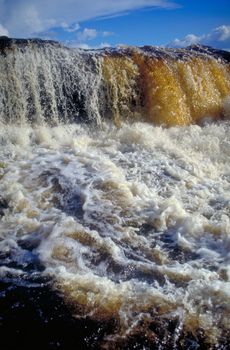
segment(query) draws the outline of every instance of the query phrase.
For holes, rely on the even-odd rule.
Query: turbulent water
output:
[[[74,51],[42,43],[35,48],[29,45],[10,47],[1,57],[1,127],[0,132],[1,154],[0,170],[1,216],[0,234],[1,262],[0,273],[2,282],[30,288],[47,279],[73,309],[74,318],[83,319],[88,318],[106,324],[113,323],[96,345],[92,340],[81,348],[126,349],[131,340],[135,339],[131,348],[154,349],[228,349],[230,340],[230,156],[229,87],[229,67],[223,59],[184,51],[181,61],[171,53],[163,60],[156,58],[159,52],[140,54],[137,49],[131,56],[109,52],[95,53]],[[87,121],[95,121],[98,125],[81,123],[87,116]],[[155,124],[180,124],[168,128]],[[187,124],[205,118],[200,125]],[[211,121],[221,116],[225,116],[225,120]],[[71,85],[76,86],[77,96]],[[66,72],[61,65],[63,59]]]

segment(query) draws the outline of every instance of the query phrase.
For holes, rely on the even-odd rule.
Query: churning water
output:
[[[133,75],[146,79],[147,69],[142,61],[143,74],[138,71],[138,58],[123,57],[123,71],[119,72],[116,66],[122,57],[95,58],[94,54],[72,54],[76,58],[78,72],[85,67],[80,82],[72,61],[68,69],[75,72],[78,82],[58,69],[60,58],[45,62],[41,58],[35,59],[36,49],[25,47],[16,55],[10,51],[11,58],[2,58],[2,64],[8,65],[12,57],[18,62],[10,71],[14,78],[7,81],[7,87],[2,87],[2,118],[0,134],[1,151],[0,170],[1,215],[0,236],[1,259],[0,276],[3,283],[30,288],[41,285],[47,279],[73,309],[75,317],[82,320],[86,318],[113,325],[99,340],[82,343],[82,348],[126,349],[131,340],[136,339],[131,348],[152,349],[228,349],[230,337],[230,125],[228,120],[212,122],[208,119],[201,125],[187,125],[189,121],[198,119],[198,112],[203,108],[202,117],[217,117],[218,110],[228,117],[229,76],[220,77],[221,72],[228,71],[228,66],[218,60],[194,62],[181,61],[181,67],[175,68],[176,63],[158,63],[157,69],[153,70],[153,62],[147,67],[153,74],[148,79],[148,93],[142,94]],[[85,93],[80,91],[84,104],[74,94],[79,113],[76,117],[75,103],[54,86],[63,79],[63,85],[80,84]],[[71,116],[81,121],[85,114],[99,124],[69,123],[68,110]],[[210,75],[198,78],[194,74],[196,63],[198,72],[206,63],[205,73]],[[150,121],[160,122],[164,111],[163,123],[183,125],[167,127],[153,125]],[[50,70],[50,77],[39,78],[35,71]],[[26,77],[24,59],[34,65]],[[186,70],[184,78],[175,75],[179,68]],[[215,81],[210,72],[213,68],[218,76]],[[143,114],[143,120],[137,121],[137,112]],[[110,112],[110,121],[100,116]],[[182,89],[182,84],[190,84],[190,90]],[[201,89],[198,101],[195,85]],[[68,50],[54,47],[53,56],[60,50]],[[100,62],[100,76],[95,68]],[[176,85],[174,92],[170,96],[170,88]],[[135,121],[126,119],[133,113]],[[108,84],[102,83],[103,73]],[[168,68],[172,77],[163,71]],[[101,102],[107,93],[110,98]],[[52,126],[48,126],[49,112]],[[99,95],[101,83],[104,88]]]

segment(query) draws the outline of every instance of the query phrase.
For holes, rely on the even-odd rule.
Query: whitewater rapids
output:
[[[128,337],[142,332],[162,349],[169,343],[176,348],[191,333],[194,338],[201,333],[208,348],[218,348],[218,344],[227,343],[230,331],[230,121],[216,123],[205,122],[203,126],[195,125],[165,128],[141,122],[131,124],[123,123],[120,129],[108,123],[103,123],[97,129],[81,125],[60,125],[55,127],[2,125],[0,132],[1,153],[0,164],[1,221],[0,232],[1,265],[0,270],[1,279],[18,279],[26,281],[27,276],[39,275],[49,277],[53,282],[53,287],[61,293],[67,302],[82,308],[82,314],[97,319],[116,319],[116,328],[102,340],[111,349]],[[175,321],[175,332],[165,331],[163,339],[157,334],[157,326],[164,327],[170,321]],[[199,344],[193,343],[193,349],[197,349]],[[38,270],[38,262],[43,268]]]

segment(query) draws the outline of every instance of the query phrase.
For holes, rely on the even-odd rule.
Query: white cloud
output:
[[[178,47],[184,47],[195,44],[199,43],[199,37],[193,34],[189,34],[182,39],[176,39],[167,46]]]
[[[2,25],[0,23],[0,36],[8,36],[9,34],[8,30]]]
[[[112,46],[108,43],[106,42],[105,42],[101,43],[98,47],[99,48],[107,48]]]
[[[108,31],[97,31],[96,29],[88,28],[84,28],[84,30],[77,32],[76,37],[76,42],[81,44],[82,43],[86,42],[84,41],[89,41],[94,39],[98,37],[107,37],[113,35],[113,33]]]
[[[193,34],[190,34],[181,39],[176,39],[167,45],[169,47],[183,47],[195,44],[199,44],[211,46],[221,49],[228,49],[230,46],[230,25],[222,25],[214,29],[209,33],[201,35],[202,36],[197,36]]]
[[[82,42],[94,39],[97,37],[98,33],[96,29],[92,29],[86,28],[84,30],[78,33],[77,34],[77,41]]]
[[[112,32],[107,31],[103,31],[102,34],[103,37],[107,37],[115,34]]]
[[[80,28],[80,27],[79,23],[76,23],[69,25],[65,22],[64,22],[60,24],[60,28],[61,26],[65,31],[69,32],[69,33],[78,31]]]
[[[0,22],[8,30],[10,35],[14,37],[27,37],[35,35],[41,32],[47,31],[53,27],[71,28],[71,24],[102,16],[107,16],[119,14],[128,11],[145,7],[159,7],[166,8],[175,7],[176,5],[169,0],[86,0],[11,0],[0,0]]]

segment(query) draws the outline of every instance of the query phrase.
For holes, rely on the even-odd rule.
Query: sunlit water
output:
[[[87,315],[91,318],[105,322],[115,318],[117,326],[102,339],[103,346],[111,349],[130,337],[143,334],[161,349],[169,343],[176,349],[186,337],[192,334],[193,339],[198,339],[200,334],[207,348],[227,349],[230,327],[230,148],[230,122],[208,123],[203,126],[194,125],[182,127],[161,128],[144,123],[124,124],[119,129],[107,123],[96,129],[81,125],[60,125],[56,127],[30,127],[2,126],[0,133],[1,151],[0,173],[1,213],[0,237],[1,261],[0,273],[2,281],[12,279],[29,285],[34,277],[49,278],[52,282],[53,288],[59,291],[66,302],[78,308],[78,318]],[[174,332],[166,329],[163,336],[159,335],[158,328],[164,329],[170,322],[175,322]],[[192,345],[191,349],[199,349],[199,340]]]

